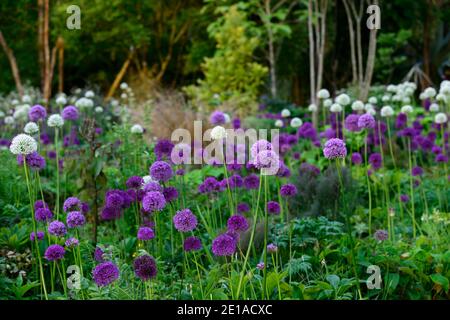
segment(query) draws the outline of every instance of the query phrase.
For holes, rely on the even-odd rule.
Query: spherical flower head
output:
[[[279,119],[278,119],[274,122],[274,126],[280,128],[281,128],[285,125],[284,124],[283,120]]]
[[[339,104],[343,106],[345,106],[349,105],[351,101],[350,97],[347,94],[343,93],[345,94],[340,94],[340,95],[336,97],[335,101]]]
[[[137,238],[142,241],[147,241],[153,239],[155,236],[153,229],[152,229],[148,227],[140,227],[137,234]]]
[[[401,108],[401,113],[408,114],[408,113],[412,113],[413,111],[413,107],[409,105],[406,105]]]
[[[65,241],[65,246],[68,248],[73,248],[78,246],[79,244],[79,240],[73,237],[70,238]]]
[[[55,101],[58,105],[62,105],[61,106],[66,104],[67,102],[67,101],[66,97],[62,94],[58,96]]]
[[[281,116],[284,118],[290,117],[291,115],[291,113],[289,109],[283,109],[281,112]]]
[[[293,118],[292,118],[290,122],[290,126],[293,128],[300,128],[298,127],[302,126],[303,122],[300,118],[296,117],[295,117]]]
[[[298,191],[295,185],[291,184],[286,184],[282,186],[281,185],[280,192],[281,196],[287,197],[291,197],[296,195]]]
[[[132,126],[130,130],[132,134],[140,135],[144,133],[144,130],[142,126],[138,124],[136,124]]]
[[[257,269],[259,270],[263,270],[265,269],[265,265],[264,262],[259,262],[256,266]]]
[[[317,96],[320,99],[328,99],[330,96],[330,94],[328,90],[326,89],[322,89],[318,91]]]
[[[211,114],[210,119],[210,123],[213,125],[218,125],[225,124],[226,122],[226,118],[224,113],[220,111],[215,111]]]
[[[54,221],[49,224],[48,229],[49,234],[59,237],[63,237],[67,232],[66,226],[62,222],[58,221]]]
[[[83,226],[86,222],[85,216],[80,212],[78,211],[72,211],[67,214],[66,222],[68,227],[70,228],[74,228]]]
[[[410,199],[408,195],[407,194],[403,194],[401,195],[400,196],[400,201],[404,203],[410,202],[409,201]]]
[[[47,111],[46,110],[43,106],[39,105],[35,105],[29,109],[28,114],[29,119],[34,122],[45,119],[47,115]]]
[[[252,158],[256,158],[257,155],[262,151],[266,151],[273,150],[273,145],[269,142],[266,140],[262,139],[257,141],[252,145],[250,152],[251,150],[251,154]]]
[[[271,214],[278,215],[280,212],[280,206],[278,202],[274,201],[271,201],[267,202],[267,210],[269,214]]]
[[[375,105],[377,104],[378,100],[377,98],[372,96],[372,97],[369,98],[368,101],[370,104]]]
[[[19,154],[23,155],[27,155],[37,151],[37,144],[36,140],[32,137],[26,134],[19,134],[12,139],[10,146],[10,151],[14,154],[19,155]]]
[[[413,167],[411,172],[412,176],[421,176],[423,174],[423,170],[420,166],[417,166]]]
[[[358,125],[359,115],[355,114],[351,114],[347,116],[345,120],[345,128],[350,131],[352,132],[356,132],[360,131],[361,128]]]
[[[448,120],[448,118],[446,114],[441,112],[435,115],[435,119],[434,120],[436,124],[443,124],[447,122]]]
[[[26,161],[26,165],[31,168],[34,169],[40,170],[44,168],[46,164],[45,158],[41,156],[36,152],[34,152],[25,156]],[[24,164],[24,157],[22,154],[18,154],[20,155],[17,155],[17,162],[19,166],[23,166]]]
[[[375,120],[373,116],[371,114],[367,113],[362,115],[361,115],[358,120],[358,127],[361,129],[370,129],[375,127]]]
[[[119,270],[117,266],[113,263],[108,261],[109,262],[103,262],[96,266],[93,270],[93,279],[96,284],[100,287],[106,286],[110,284],[119,278]]]
[[[317,112],[318,108],[316,104],[310,104],[308,107],[308,111],[313,113],[316,112]]]
[[[176,188],[174,187],[171,186],[164,188],[162,192],[165,198],[166,202],[170,202],[178,198],[178,192]]]
[[[369,156],[369,160],[368,160],[374,170],[381,168],[382,164],[382,158],[381,154],[377,153],[374,153]]]
[[[196,227],[198,222],[196,216],[192,213],[190,209],[182,209],[184,210],[177,211],[177,213],[173,218],[173,222],[176,229],[181,232],[186,232],[193,231]]]
[[[249,226],[247,219],[244,216],[240,215],[233,215],[228,219],[227,223],[228,231],[233,232],[243,232],[247,230]]]
[[[239,203],[237,206],[237,212],[240,214],[245,213],[250,211],[250,207],[249,206],[247,203]]]
[[[80,209],[81,203],[81,201],[76,197],[70,197],[66,199],[63,205],[63,209],[65,212],[74,211]]]
[[[229,234],[221,234],[214,239],[212,243],[212,251],[215,256],[230,256],[234,254],[236,250],[237,243],[237,239]]]
[[[388,239],[388,232],[385,230],[377,230],[374,234],[374,238],[379,241],[384,241]]]
[[[37,231],[37,239],[38,241],[42,241],[44,239],[45,233],[42,231]],[[36,240],[35,237],[35,232],[31,232],[30,235],[30,241],[32,241],[32,242]]]
[[[94,260],[98,262],[104,262],[106,261],[104,257],[105,253],[101,248],[97,246],[94,251]]]
[[[436,103],[432,103],[429,107],[429,111],[432,112],[438,112],[439,110],[439,105]]]
[[[46,222],[50,221],[53,217],[53,213],[47,208],[37,208],[35,212],[35,220],[39,222]]]
[[[24,132],[29,135],[31,135],[35,134],[39,132],[39,128],[37,124],[34,122],[28,122],[24,127]]]
[[[197,251],[201,249],[202,248],[202,244],[200,239],[199,238],[194,236],[190,236],[185,239],[183,245],[184,251],[188,252],[191,251]]]
[[[253,163],[257,169],[270,169],[274,168],[278,169],[274,172],[277,172],[279,168],[280,160],[278,156],[274,151],[270,150],[265,150],[267,151],[262,151],[257,154],[253,161]]]
[[[185,170],[181,168],[177,170],[176,170],[175,174],[179,176],[184,176],[185,172]]]
[[[332,99],[325,99],[323,102],[323,107],[326,108],[330,108],[333,103]]]
[[[154,151],[158,160],[164,159],[162,158],[164,157],[169,157],[171,154],[174,147],[174,145],[171,141],[164,139],[162,139],[157,142],[155,146]]]
[[[249,190],[254,189],[258,189],[260,183],[260,179],[258,175],[254,174],[250,174],[244,178],[244,184],[245,188]]]
[[[276,253],[278,251],[278,247],[275,244],[271,243],[267,245],[267,252],[271,254]]]
[[[37,200],[34,204],[34,209],[36,210],[40,208],[48,208],[47,204],[42,200]]]
[[[148,255],[143,255],[138,257],[134,260],[133,265],[136,276],[142,280],[142,281],[146,281],[151,279],[155,277],[157,274],[157,269],[156,262],[154,258]]]
[[[127,180],[126,185],[128,188],[137,189],[141,188],[144,182],[143,178],[139,176],[132,176]]]
[[[343,140],[336,138],[332,138],[326,142],[323,150],[324,156],[328,159],[338,159],[343,158],[347,155],[347,151],[346,146]]]
[[[233,188],[238,188],[242,187],[244,183],[242,178],[241,176],[237,174],[233,174],[230,178],[229,176],[227,183],[228,182],[230,188],[235,189]]]
[[[63,246],[56,244],[52,244],[54,245],[50,245],[46,250],[44,256],[48,261],[54,261],[63,259],[65,254],[65,250]]]
[[[150,168],[150,174],[153,179],[158,181],[162,181],[164,182],[169,180],[173,175],[173,171],[171,166],[167,163],[163,161],[155,161]]]
[[[144,192],[162,192],[163,190],[162,186],[157,182],[155,181],[151,181],[144,185],[143,188]]]
[[[353,154],[352,152],[351,160],[353,164],[358,165],[362,163],[362,157],[360,153],[356,152],[354,152]]]
[[[341,104],[336,103],[332,104],[330,108],[330,112],[334,113],[338,113],[342,112],[342,106],[340,105]]]
[[[448,156],[445,156],[447,155],[440,153],[442,154],[438,154],[435,158],[435,162],[440,163],[447,163],[448,161]]]
[[[213,140],[218,140],[223,139],[227,137],[227,133],[225,128],[221,126],[216,126],[211,130],[210,135]]]
[[[364,103],[362,101],[358,100],[353,102],[351,107],[352,109],[352,110],[356,111],[360,111],[364,110]]]
[[[433,98],[437,94],[436,90],[432,87],[429,87],[425,89],[424,92],[423,92],[426,98]]]
[[[160,192],[155,191],[151,191],[151,192],[146,193],[144,197],[143,196],[142,205],[143,209],[147,212],[154,212],[163,210],[166,205],[166,201],[163,194]]]
[[[50,115],[47,121],[47,125],[50,127],[57,128],[61,128],[64,124],[64,119],[58,114],[54,114]]]
[[[392,107],[388,106],[384,106],[383,108],[382,106],[380,113],[382,117],[390,117],[394,115],[394,109],[393,111]]]
[[[62,111],[62,118],[65,120],[76,120],[79,118],[79,114],[78,109],[74,106],[66,106]]]

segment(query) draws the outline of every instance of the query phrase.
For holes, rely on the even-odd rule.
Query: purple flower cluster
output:
[[[109,262],[105,262],[101,263],[94,268],[92,274],[93,272],[93,279],[96,284],[100,287],[106,286],[110,284],[119,278],[119,270],[117,266],[113,263],[108,261]]]
[[[173,171],[171,166],[167,163],[163,161],[155,161],[150,168],[150,173],[151,177],[155,180],[164,182],[169,180],[173,175]]]
[[[250,207],[249,206],[247,203],[239,203],[237,206],[237,212],[240,214],[245,213],[250,211]]]
[[[148,255],[143,255],[138,257],[134,260],[133,265],[136,276],[142,280],[142,281],[146,281],[150,279],[155,277],[157,274],[157,269],[156,262],[154,258]]]
[[[52,220],[53,216],[53,214],[50,209],[49,209],[45,207],[41,207],[36,209],[35,210],[35,220],[39,222],[48,222]]]
[[[165,187],[162,192],[165,198],[166,202],[170,202],[177,199],[178,197],[178,192],[176,188],[171,186],[167,187]]]
[[[237,242],[238,239],[231,234],[227,233],[225,233],[218,236],[213,240],[212,245],[212,251],[214,255],[219,256],[229,256],[233,255],[236,250]]]
[[[358,123],[360,116],[356,114],[351,114],[347,116],[345,120],[345,128],[349,131],[353,132],[357,132],[361,130],[361,129],[358,125]]]
[[[244,178],[244,185],[246,189],[250,190],[254,189],[258,189],[260,184],[260,179],[258,175],[254,174],[250,174]]]
[[[133,189],[137,189],[141,188],[144,182],[143,178],[139,176],[132,176],[127,180],[126,185],[129,188]]]
[[[196,217],[192,212],[190,209],[182,209],[184,210],[177,211],[177,213],[173,218],[173,222],[176,229],[181,232],[186,232],[193,231],[196,227],[198,222]]]
[[[137,234],[137,238],[142,241],[147,241],[153,239],[155,236],[153,229],[152,229],[148,227],[140,227]]]
[[[358,120],[358,122],[357,124],[360,129],[371,129],[375,127],[375,120],[373,116],[371,114],[367,113],[362,115],[361,115]]]
[[[79,240],[75,238],[72,237],[70,238],[65,241],[65,246],[69,248],[73,248],[79,245]]]
[[[36,122],[40,120],[44,120],[45,119],[47,115],[47,111],[46,110],[43,106],[39,105],[35,105],[29,109],[28,116],[30,120],[31,121]]]
[[[220,125],[225,123],[226,122],[226,118],[224,113],[220,111],[215,111],[211,114],[210,119],[210,123],[213,125]]]
[[[44,239],[45,233],[42,231],[37,231],[37,239],[38,241],[42,241]],[[30,235],[30,241],[35,241],[35,232],[31,232]]]
[[[247,230],[249,226],[247,219],[244,216],[240,215],[233,215],[228,219],[227,224],[228,231],[233,232],[243,232]]]
[[[145,194],[142,201],[142,207],[145,212],[150,213],[151,213],[163,210],[166,205],[166,201],[164,195],[160,192],[154,191],[152,191]]]
[[[66,199],[63,205],[63,210],[66,212],[73,211],[81,209],[81,202],[78,198],[74,197],[70,197]]]
[[[280,213],[280,208],[281,210],[279,203],[275,201],[270,201],[268,202],[267,203],[267,207],[268,213],[272,214],[277,215]]]
[[[63,237],[67,232],[66,226],[61,222],[56,220],[54,221],[53,221],[49,224],[48,229],[49,234],[59,237]]]
[[[41,156],[35,151],[35,152],[29,154],[25,156],[26,164],[28,167],[33,169],[40,170],[44,168],[45,168],[46,164],[45,158]],[[23,166],[24,162],[24,158],[22,154],[18,154],[20,155],[17,155],[17,162],[19,166]]]
[[[324,156],[328,159],[335,159],[344,158],[347,154],[347,150],[345,144],[341,139],[334,138],[329,140],[325,143],[325,145],[323,150]]]
[[[165,158],[170,158],[174,145],[171,141],[163,139],[157,142],[154,149],[155,154],[157,158],[157,160],[161,160]]]
[[[186,252],[193,251],[197,251],[201,249],[202,248],[202,244],[200,239],[199,238],[194,236],[190,236],[185,239],[183,245],[184,251],[188,251]]]
[[[67,214],[66,222],[68,227],[71,228],[75,228],[83,226],[86,222],[85,216],[80,212],[78,211],[72,211]]]
[[[48,261],[54,261],[63,259],[65,254],[65,250],[63,246],[56,244],[52,244],[54,245],[50,245],[46,250],[44,256]]]
[[[79,114],[78,109],[74,106],[66,106],[62,111],[61,115],[64,120],[77,120],[79,116]]]
[[[287,184],[282,186],[281,186],[280,190],[280,194],[285,197],[291,197],[296,195],[298,191],[297,190],[296,186],[292,184]]]

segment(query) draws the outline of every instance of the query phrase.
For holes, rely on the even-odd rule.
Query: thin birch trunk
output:
[[[12,73],[15,83],[17,91],[21,98],[24,94],[23,86],[21,80],[19,70],[17,64],[17,62],[12,49],[8,46],[4,37],[2,33],[2,31],[0,31],[0,44],[5,52],[9,61]]]

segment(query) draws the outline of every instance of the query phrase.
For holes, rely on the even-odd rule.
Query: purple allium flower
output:
[[[302,138],[307,139],[313,141],[317,140],[317,132],[312,123],[308,122],[304,122],[302,126],[300,126],[297,133],[298,133],[299,138]]]
[[[77,120],[79,116],[79,114],[78,109],[74,106],[68,106],[63,109],[61,114],[63,119],[66,120]]]
[[[155,191],[151,191],[151,192],[146,193],[142,201],[142,206],[145,211],[150,213],[163,210],[166,205],[166,201],[164,195],[160,192]]]
[[[411,172],[412,176],[421,176],[423,174],[423,170],[420,166],[417,166],[413,167]]]
[[[320,168],[306,162],[305,162],[300,165],[299,172],[300,175],[307,175],[318,176],[320,173]]]
[[[156,262],[154,258],[148,255],[143,255],[136,258],[133,263],[134,268],[136,276],[142,280],[142,281],[146,281],[150,279],[155,277],[157,274],[157,269]]]
[[[113,263],[108,261],[109,262],[103,262],[96,266],[93,270],[93,279],[96,284],[100,287],[109,285],[110,284],[119,278],[119,270],[117,266]]]
[[[45,233],[42,231],[37,231],[37,239],[38,241],[42,241],[44,239]],[[36,233],[32,232],[30,234],[30,241],[35,241],[35,234]]]
[[[236,238],[233,237],[229,234],[221,234],[214,239],[212,243],[212,251],[214,255],[219,256],[229,256],[233,255],[236,249],[237,243]]]
[[[100,216],[102,220],[107,221],[116,219],[120,217],[121,215],[121,210],[120,208],[110,207],[104,207],[101,212]]]
[[[169,158],[171,155],[174,145],[171,141],[164,139],[162,139],[157,142],[154,149],[155,154],[158,160],[160,160],[164,158],[165,157]]]
[[[80,212],[78,211],[72,211],[67,214],[66,222],[68,227],[70,228],[74,228],[83,226],[86,222],[85,216]]]
[[[107,261],[104,258],[104,252],[101,248],[97,246],[94,251],[94,260],[98,262],[102,262]]]
[[[440,153],[442,154],[438,154],[435,158],[435,162],[440,163],[447,163],[448,161],[448,156],[445,156],[447,155]]]
[[[143,189],[145,193],[150,192],[162,192],[163,188],[162,187],[159,183],[154,181],[151,181],[144,185]]]
[[[241,176],[237,174],[235,174],[228,178],[228,183],[230,188],[239,188],[243,186],[244,182]]]
[[[170,202],[178,198],[178,192],[176,188],[171,186],[164,188],[162,192],[165,198],[166,202]]]
[[[124,204],[124,200],[123,195],[119,192],[118,191],[120,190],[110,190],[106,193],[105,198],[105,206],[111,208],[122,208]]]
[[[141,188],[144,182],[143,178],[139,176],[133,176],[129,178],[126,183],[127,188],[137,189]]]
[[[241,120],[238,118],[234,118],[232,121],[232,123],[233,129],[237,129],[241,128]]]
[[[237,212],[240,214],[250,211],[250,208],[248,204],[246,203],[239,203],[237,206]]]
[[[388,232],[385,230],[377,230],[374,234],[375,239],[379,241],[384,241],[388,239]]]
[[[219,191],[220,188],[219,183],[214,177],[207,177],[204,181],[199,187],[198,189],[200,193],[209,193]]]
[[[50,221],[53,217],[53,214],[50,209],[46,208],[38,208],[35,212],[35,220],[39,222],[46,222]]]
[[[197,251],[201,249],[202,247],[201,241],[198,237],[192,236],[185,238],[183,245],[185,251],[187,252],[192,251]]]
[[[51,143],[50,137],[46,133],[42,133],[40,136],[41,143],[44,145],[47,145]]]
[[[56,244],[52,244],[54,245],[50,245],[46,250],[44,256],[48,261],[53,261],[63,259],[65,254],[65,250],[63,246]]]
[[[442,148],[436,145],[434,145],[431,150],[432,153],[436,155],[440,154],[442,152]]]
[[[224,113],[220,111],[215,111],[211,114],[210,119],[210,123],[213,125],[220,125],[225,123],[226,122],[226,118]]]
[[[246,189],[257,189],[259,188],[260,180],[259,176],[255,174],[250,174],[244,178],[244,185]]]
[[[181,232],[188,232],[194,230],[196,227],[198,222],[196,216],[192,213],[190,209],[182,209],[184,210],[177,211],[177,213],[173,218],[173,222],[176,229]]]
[[[63,205],[63,210],[66,212],[72,211],[80,209],[81,203],[81,202],[78,198],[74,197],[70,197],[66,199]]]
[[[50,159],[55,159],[56,157],[56,152],[53,150],[51,150],[47,152],[47,157]]]
[[[180,176],[184,176],[185,172],[185,170],[181,168],[181,169],[176,170],[176,175]]]
[[[36,122],[40,120],[44,120],[46,118],[47,114],[46,110],[43,106],[39,105],[35,105],[29,109],[28,116],[31,121]]]
[[[264,151],[264,150],[258,153],[254,159],[253,163],[257,169],[280,168],[279,167],[279,165],[280,161],[278,156],[274,151],[268,150]]]
[[[403,194],[399,196],[401,197],[400,198],[401,202],[405,203],[409,202],[410,199],[408,195],[404,194]]]
[[[79,240],[73,237],[70,238],[65,241],[65,246],[69,248],[73,248],[79,245]]]
[[[356,152],[354,152],[353,154],[352,152],[351,160],[353,164],[358,165],[362,163],[362,157],[360,153]]]
[[[42,208],[48,208],[47,204],[42,200],[37,200],[34,205],[34,209],[36,210]]]
[[[150,168],[150,174],[152,178],[158,181],[167,181],[171,178],[173,174],[172,167],[167,163],[163,161],[155,161]]]
[[[287,184],[282,186],[281,185],[280,191],[281,195],[285,197],[289,197],[294,196],[297,194],[297,189],[295,185],[291,184]]]
[[[404,113],[399,113],[396,119],[395,126],[396,129],[400,129],[404,128],[407,124],[407,115]]]
[[[370,155],[368,160],[374,170],[378,170],[382,165],[382,159],[381,154],[377,153],[374,153]]]
[[[345,128],[350,131],[353,132],[357,132],[361,130],[361,129],[358,125],[359,115],[355,114],[351,114],[347,116],[345,120]]]
[[[259,262],[256,266],[257,269],[259,270],[263,270],[265,269],[265,265],[264,262]]]
[[[247,230],[249,226],[247,219],[244,216],[240,215],[233,215],[228,219],[227,223],[228,231],[235,232],[243,232]]]
[[[278,215],[280,212],[280,206],[278,202],[274,201],[270,201],[268,202],[267,203],[267,207],[268,213]]]
[[[81,204],[81,208],[80,208],[82,213],[85,214],[89,212],[90,208],[88,203],[86,202],[82,202]]]
[[[291,176],[291,172],[289,168],[285,165],[283,161],[280,160],[279,163],[279,167],[276,175],[279,177],[286,178]]]
[[[33,169],[41,170],[42,169],[46,166],[46,162],[44,157],[40,156],[36,151],[34,152],[25,156],[27,166]],[[22,154],[18,154],[20,155],[17,155],[17,162],[19,166],[23,166],[24,162],[24,158]]]
[[[153,239],[155,236],[153,229],[152,229],[148,227],[140,227],[137,234],[137,238],[142,241],[147,241]]]
[[[358,127],[361,129],[370,129],[375,127],[375,120],[373,116],[371,114],[367,113],[362,115],[361,115],[358,120]]]
[[[278,247],[275,244],[271,243],[267,245],[267,252],[273,254],[271,253],[276,253],[278,251]]]
[[[273,150],[273,145],[269,142],[266,140],[262,139],[257,141],[252,145],[251,150],[251,154],[252,158],[256,158],[259,153],[265,151],[269,151]]]
[[[343,158],[347,155],[347,151],[345,143],[340,139],[335,138],[328,140],[325,144],[323,151],[324,156],[328,159],[334,159]]]
[[[59,237],[63,237],[67,232],[66,227],[62,222],[56,220],[56,221],[51,222],[48,227],[48,230],[49,234]]]

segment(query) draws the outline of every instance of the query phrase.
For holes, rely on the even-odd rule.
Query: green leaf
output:
[[[430,276],[431,280],[436,284],[440,285],[444,290],[446,293],[449,289],[449,279],[441,274],[437,273]]]

